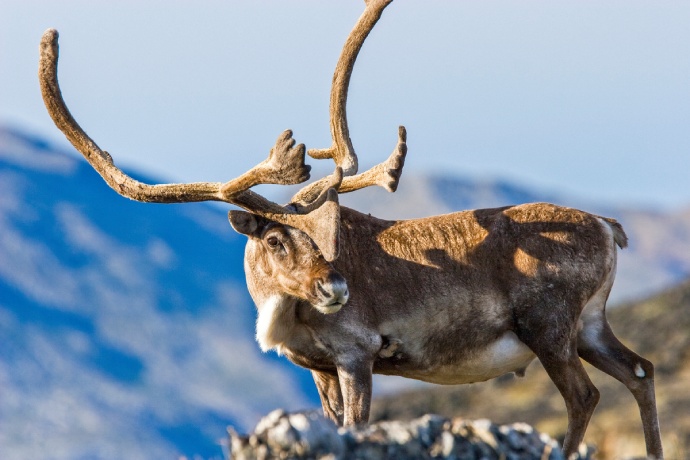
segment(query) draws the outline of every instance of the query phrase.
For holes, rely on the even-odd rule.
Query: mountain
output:
[[[4,128],[0,130],[0,427],[0,458],[177,458],[180,454],[222,457],[218,440],[224,438],[227,424],[249,429],[263,414],[277,407],[301,408],[317,406],[318,398],[309,373],[272,354],[262,354],[253,341],[255,310],[245,286],[242,261],[245,239],[230,229],[225,210],[205,204],[155,205],[130,202],[112,191],[82,158],[19,131]]]
[[[159,205],[131,202],[114,193],[78,154],[16,129],[0,126],[0,458],[174,458],[180,456],[220,457],[227,424],[247,431],[268,411],[280,407],[288,410],[317,407],[320,403],[309,373],[272,353],[263,355],[254,341],[255,310],[245,286],[242,261],[245,239],[229,228],[225,208],[211,204]],[[632,246],[621,254],[616,294],[618,299],[644,294],[690,275],[690,212],[664,213],[592,205],[584,209],[621,219],[630,237]],[[383,217],[408,217],[528,201],[549,201],[577,206],[576,202],[553,193],[541,193],[507,183],[438,176],[414,176],[407,170],[396,195],[373,189],[342,197],[344,203]],[[377,377],[376,392],[418,385],[413,381]],[[163,182],[132,173],[144,182]]]
[[[690,280],[644,300],[630,303],[608,311],[609,322],[619,338],[629,347],[655,364],[655,383],[662,438],[667,458],[677,459],[690,458],[690,337]],[[430,412],[450,417],[488,418],[497,423],[522,421],[535,426],[538,430],[555,435],[564,434],[567,422],[564,402],[539,362],[535,362],[528,367],[525,378],[515,378],[510,375],[488,382],[452,387],[431,387],[376,399],[374,403],[372,419],[411,419]],[[626,388],[609,376],[586,364],[587,372],[601,392],[600,402],[590,422],[585,441],[597,445],[597,458],[601,460],[627,458],[644,455],[645,451],[641,424],[636,403]]]

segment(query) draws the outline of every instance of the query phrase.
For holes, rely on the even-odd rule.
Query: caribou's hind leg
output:
[[[582,323],[578,336],[578,352],[581,357],[602,371],[610,375],[624,384],[634,396],[638,404],[643,426],[647,453],[648,457],[658,459],[663,457],[655,398],[654,379],[654,368],[651,362],[642,358],[622,344],[614,334],[605,317],[605,303],[608,292],[604,295],[593,298],[586,307],[581,318]]]
[[[599,399],[599,392],[589,378],[577,354],[576,348],[574,344],[566,350],[547,350],[548,346],[537,349],[533,349],[550,377],[560,392],[565,401],[568,418],[568,426],[563,445],[563,451],[567,459],[576,452],[584,438],[585,432]]]
[[[580,311],[576,305],[572,309],[566,308],[559,309],[546,307],[537,309],[531,308],[532,312],[538,310],[539,314],[521,314],[518,323],[517,335],[536,355],[561,394],[566,404],[568,423],[567,431],[563,444],[563,451],[567,459],[576,452],[583,439],[590,419],[599,400],[599,392],[587,374],[578,355],[576,322],[577,318],[567,312]],[[546,295],[544,305],[551,305],[555,302],[568,302],[568,300]]]

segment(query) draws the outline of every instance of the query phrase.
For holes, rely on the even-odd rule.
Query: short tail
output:
[[[616,220],[612,218],[608,218],[602,217],[602,219],[608,224],[612,231],[615,243],[622,249],[628,247],[628,238],[621,224]]]

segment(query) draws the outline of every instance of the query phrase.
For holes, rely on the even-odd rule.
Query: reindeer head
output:
[[[337,312],[347,302],[349,294],[346,280],[341,276],[325,258],[319,248],[307,234],[293,227],[287,226],[244,211],[230,211],[229,216],[230,223],[236,231],[247,236],[248,240],[245,252],[245,269],[248,287],[253,298],[259,305],[265,299],[278,293],[307,301],[315,308],[325,314]]]

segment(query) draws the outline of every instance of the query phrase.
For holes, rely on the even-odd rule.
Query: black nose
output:
[[[328,300],[334,303],[339,303],[343,304],[346,303],[349,296],[349,291],[346,280],[341,275],[336,272],[332,272],[323,278],[316,281],[316,287],[321,296],[326,300]]]

